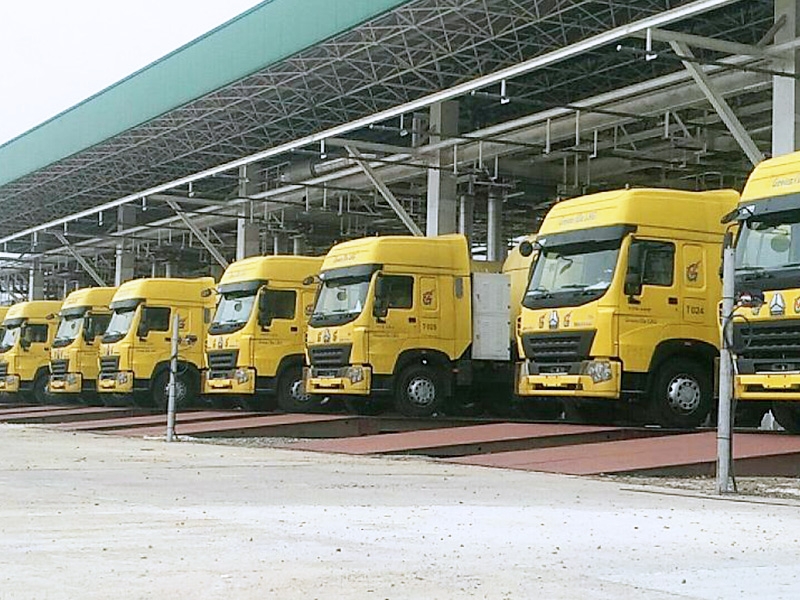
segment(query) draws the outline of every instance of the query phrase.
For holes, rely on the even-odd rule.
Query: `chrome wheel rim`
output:
[[[304,384],[303,379],[299,379],[294,381],[290,387],[290,394],[294,400],[301,403],[305,403],[309,401],[311,397],[310,394],[305,393]]]
[[[675,412],[685,414],[691,413],[698,409],[700,405],[702,396],[700,386],[697,380],[682,374],[674,377],[669,383],[667,389],[667,397],[670,408]]]
[[[407,384],[407,394],[410,401],[417,406],[430,406],[436,399],[436,388],[434,382],[426,377],[416,377]]]

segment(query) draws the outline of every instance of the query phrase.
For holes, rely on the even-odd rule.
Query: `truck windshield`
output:
[[[322,283],[309,324],[314,326],[340,325],[355,320],[361,313],[365,305],[372,275],[353,277],[344,277],[326,280]]]
[[[84,315],[71,315],[62,317],[59,323],[53,343],[53,347],[61,347],[68,346],[77,338],[80,333],[84,319]]]
[[[536,263],[522,304],[529,308],[538,308],[568,306],[576,306],[587,303],[604,295],[612,282],[621,244],[620,239],[598,243],[588,243],[542,249]]]
[[[20,324],[16,326],[6,326],[6,327],[3,333],[2,339],[0,339],[0,352],[5,352],[11,349],[17,342],[20,338],[21,331],[22,329]]]
[[[215,315],[209,330],[209,334],[217,334],[230,333],[241,329],[246,323],[251,315],[254,303],[256,298],[257,290],[243,292],[234,292],[223,294],[217,307]]]
[[[134,320],[138,307],[134,306],[114,309],[111,319],[102,338],[102,342],[107,343],[112,343],[120,340],[124,338],[130,330],[132,324]]]
[[[777,269],[788,266],[797,266],[800,262],[800,214],[794,214],[792,220],[785,215],[781,218],[766,219],[762,221],[756,221],[752,220],[744,222],[741,229],[736,252],[736,270]]]

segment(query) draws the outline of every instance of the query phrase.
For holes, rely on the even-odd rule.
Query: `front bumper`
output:
[[[365,365],[353,365],[334,369],[327,368],[321,369],[313,367],[304,369],[305,392],[309,394],[315,395],[352,395],[365,396],[371,394],[372,384],[372,368]]]
[[[781,374],[739,374],[734,377],[734,395],[738,400],[755,401],[800,401],[800,373],[785,373]]]
[[[83,376],[79,373],[65,373],[67,374],[54,375],[50,374],[49,387],[50,392],[55,393],[68,393],[73,394],[82,392],[83,386]]]
[[[518,395],[525,396],[587,397],[592,398],[619,399],[621,388],[621,363],[612,361],[582,361],[577,365],[573,365],[568,373],[541,373],[532,361],[527,360],[517,363],[516,390]],[[588,374],[599,364],[602,364],[602,378]]]
[[[101,373],[98,378],[97,391],[101,393],[114,393],[123,394],[132,393],[134,389],[134,376],[133,372],[125,371],[111,372]]]
[[[257,374],[255,368],[238,368],[234,370],[224,371],[207,371],[204,373],[203,394],[254,394],[256,390],[256,382]]]
[[[0,378],[0,393],[16,393],[20,391],[21,385],[20,375],[13,375],[11,374],[4,377]]]

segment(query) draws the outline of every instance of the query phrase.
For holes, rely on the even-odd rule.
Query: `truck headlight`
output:
[[[612,378],[612,371],[610,362],[606,361],[590,361],[584,369],[584,373],[589,376],[595,384],[611,380]]]
[[[347,373],[346,375],[349,380],[353,384],[360,382],[364,380],[364,369],[360,366],[355,366],[347,368]]]
[[[119,384],[126,384],[128,381],[128,374],[125,372],[119,372],[116,377]]]
[[[234,378],[238,384],[242,384],[246,383],[249,379],[249,372],[245,369],[237,369],[234,374]]]
[[[6,377],[5,380],[7,384],[13,384],[15,380],[15,377],[11,375],[10,375]]]

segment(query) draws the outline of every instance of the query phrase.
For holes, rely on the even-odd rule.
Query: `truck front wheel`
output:
[[[413,365],[404,369],[398,378],[395,397],[395,407],[401,414],[411,417],[429,417],[434,416],[441,412],[445,402],[443,385],[439,373],[429,365]]]
[[[713,396],[711,376],[697,361],[681,358],[668,359],[659,369],[651,393],[651,417],[660,426],[682,429],[698,428],[705,420],[711,409]]]
[[[175,402],[175,411],[184,409],[190,406],[196,401],[199,391],[199,384],[194,376],[183,367],[184,371],[176,374]],[[163,411],[168,408],[170,372],[166,370],[160,373],[156,378],[153,384],[153,400],[155,407]],[[181,367],[177,368],[180,372]]]
[[[787,432],[794,433],[800,433],[800,405],[795,402],[773,402],[771,410],[775,419]]]
[[[280,376],[277,389],[277,403],[280,409],[286,412],[318,412],[320,409],[320,399],[305,392],[302,368],[298,366],[294,367],[291,366],[286,368]]]

